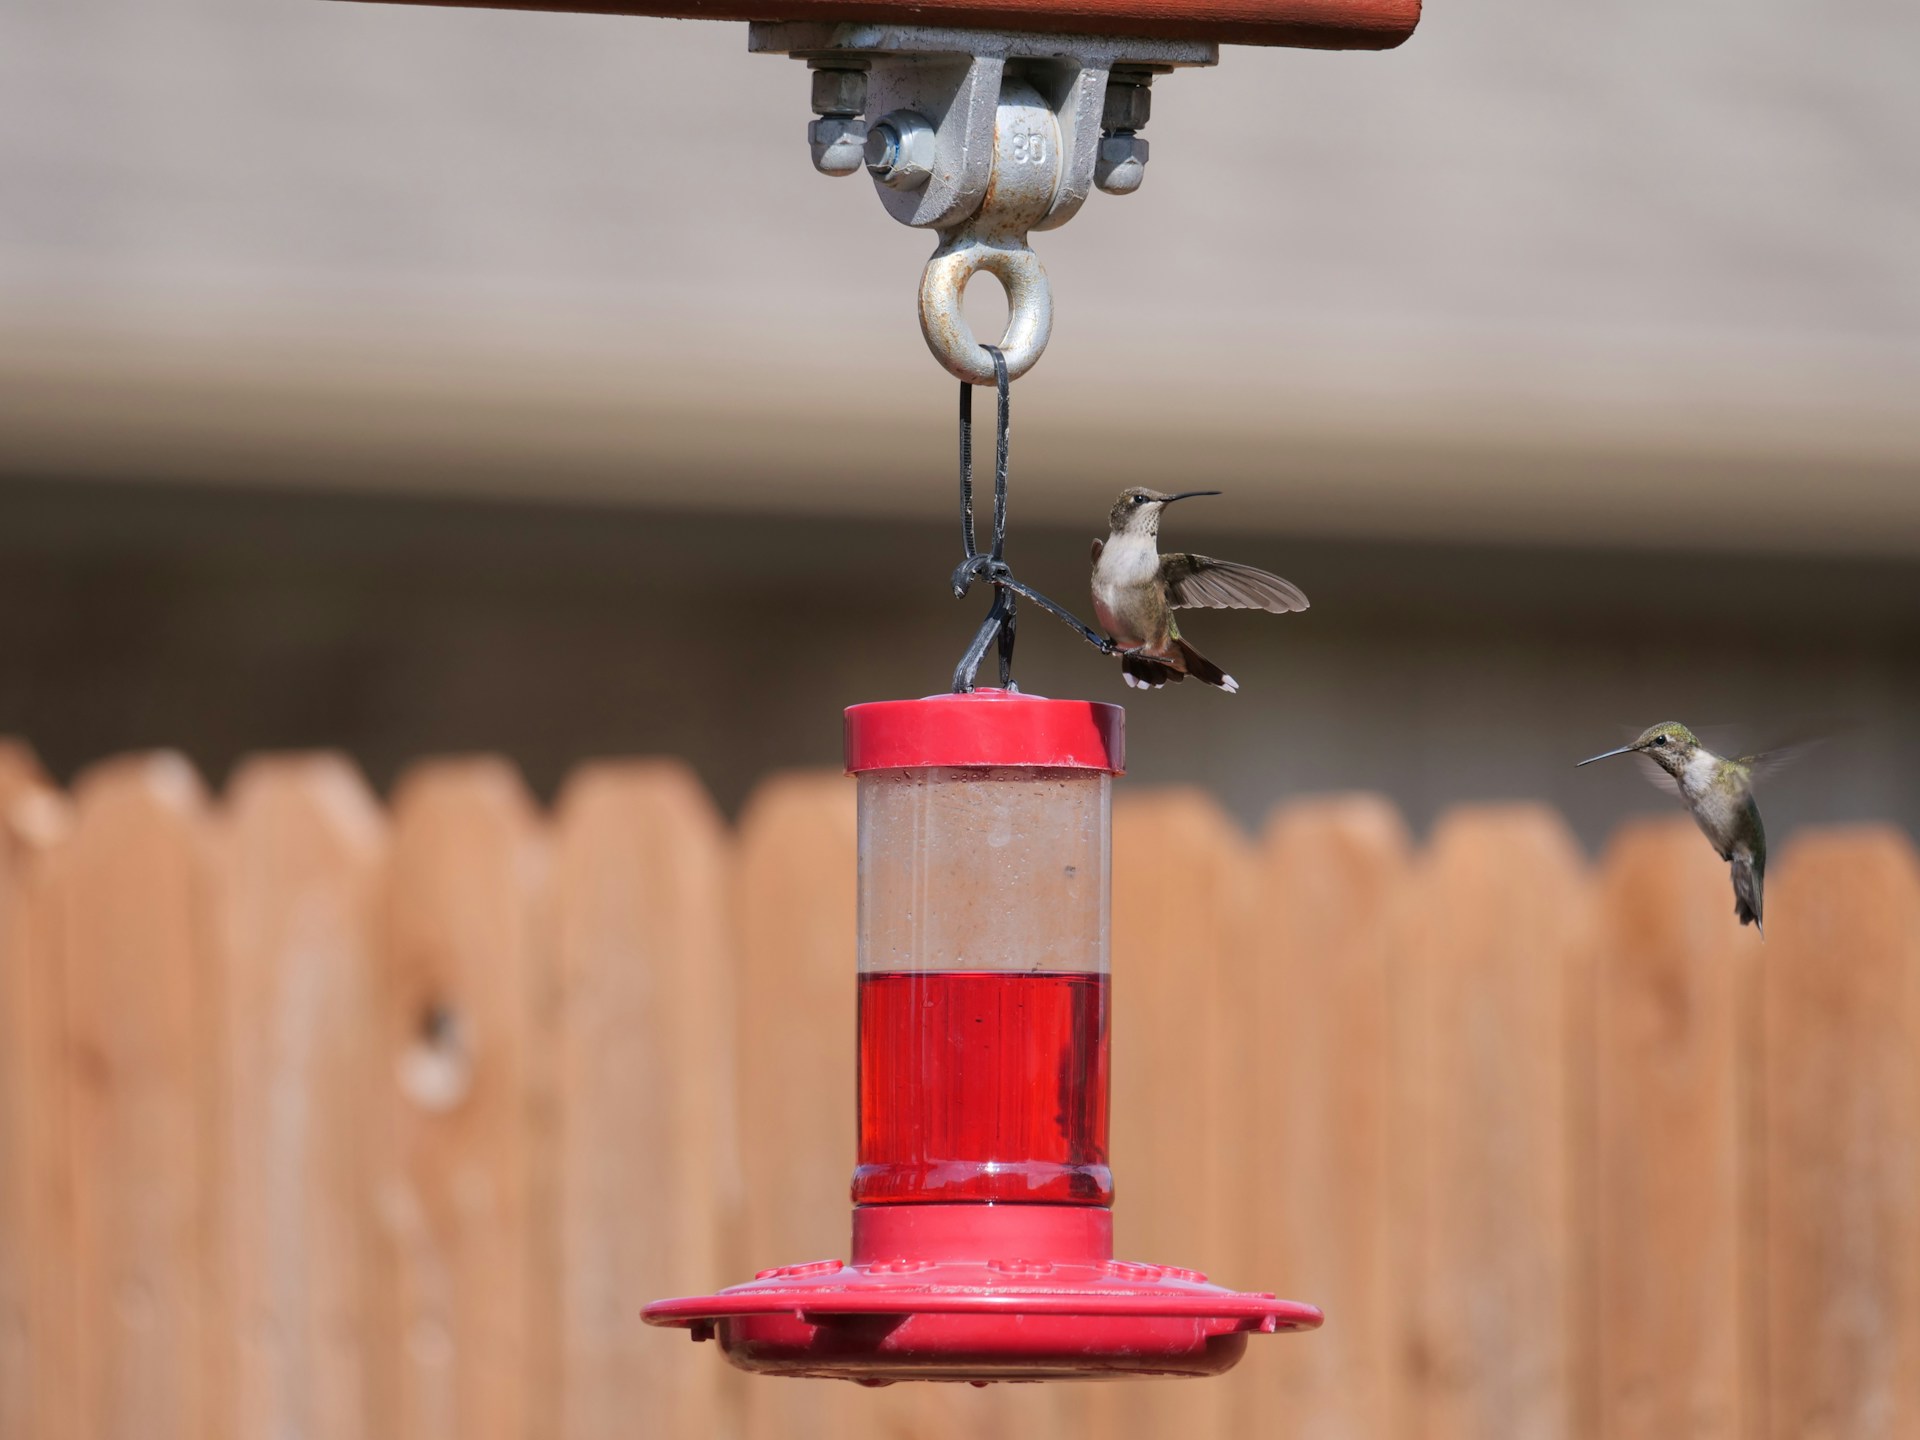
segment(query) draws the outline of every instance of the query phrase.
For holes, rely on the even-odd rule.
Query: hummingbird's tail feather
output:
[[[1736,900],[1735,912],[1742,926],[1750,923],[1761,929],[1763,898],[1763,884],[1762,875],[1751,854],[1736,850],[1731,859],[1731,871]]]
[[[1185,678],[1183,672],[1171,664],[1143,655],[1134,654],[1122,656],[1123,679],[1134,688],[1152,689],[1159,688],[1170,682],[1179,682]]]
[[[1222,689],[1228,693],[1237,693],[1238,687],[1237,681],[1197,651],[1184,639],[1176,637],[1173,642],[1180,655],[1187,673],[1204,682]]]

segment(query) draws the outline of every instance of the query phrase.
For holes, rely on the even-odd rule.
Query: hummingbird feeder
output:
[[[779,1267],[713,1295],[657,1301],[643,1311],[649,1324],[687,1328],[748,1371],[885,1383],[904,1379],[988,1381],[1219,1374],[1239,1360],[1249,1335],[1318,1326],[1314,1307],[1213,1285],[1195,1271],[1113,1258],[1109,1161],[1109,797],[1123,763],[1123,712],[1115,705],[1020,695],[1010,677],[1019,600],[1049,611],[1107,656],[1134,654],[1015,578],[1005,559],[1008,386],[1036,363],[1052,331],[1051,287],[1027,236],[1066,224],[1096,189],[1123,197],[1143,183],[1150,88],[1159,75],[1216,64],[1221,42],[1373,50],[1399,44],[1417,24],[1420,0],[639,0],[470,0],[519,8],[749,20],[748,48],[805,62],[812,74],[808,149],[822,174],[866,173],[890,216],[937,237],[919,292],[920,329],[935,358],[960,381],[962,561],[951,577],[955,596],[989,584],[994,605],[955,671],[951,695],[855,706],[846,713],[846,768],[857,778],[859,813],[859,1130],[850,1257]],[[971,386],[995,386],[999,399],[991,546],[977,547],[972,504]],[[1009,318],[998,344],[980,343],[960,310],[964,288],[982,270],[1007,289]],[[997,643],[1000,689],[975,689],[974,675]]]
[[[1110,1055],[1110,790],[1124,766],[1123,712],[1118,705],[983,690],[854,706],[845,713],[846,768],[858,782],[858,1144],[850,1258],[780,1266],[714,1295],[658,1301],[644,1310],[647,1323],[687,1327],[751,1372],[887,1383],[899,1380],[1000,1381],[1223,1373],[1242,1357],[1249,1334],[1317,1327],[1319,1311],[1266,1293],[1236,1293],[1189,1269],[1114,1259],[1108,1139]]]

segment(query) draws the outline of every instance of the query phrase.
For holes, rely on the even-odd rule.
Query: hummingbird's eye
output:
[[[1145,495],[1136,495],[1131,498],[1131,503],[1136,506],[1143,504],[1147,501]]]
[[[1667,737],[1663,736],[1657,736],[1652,743],[1657,746],[1664,746],[1667,742]]]

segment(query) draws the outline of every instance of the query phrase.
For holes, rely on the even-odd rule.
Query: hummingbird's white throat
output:
[[[1711,788],[1721,763],[1720,758],[1702,747],[1697,747],[1689,758],[1679,778],[1680,787],[1684,796],[1691,800],[1697,799]]]

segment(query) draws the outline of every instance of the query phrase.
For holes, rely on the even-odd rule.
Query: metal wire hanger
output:
[[[952,575],[955,598],[964,598],[976,581],[984,580],[996,588],[990,611],[954,671],[952,692],[971,693],[988,647],[997,641],[1001,688],[1017,690],[1012,680],[1012,660],[1016,636],[1018,597],[1027,598],[1061,619],[1103,655],[1113,655],[1117,648],[1113,641],[1101,636],[1056,602],[1017,581],[1003,557],[1006,537],[1010,380],[1006,360],[998,347],[982,346],[992,358],[997,392],[996,451],[992,545],[985,555],[977,548],[973,510],[972,383],[960,382],[959,418],[961,523],[965,558]]]

